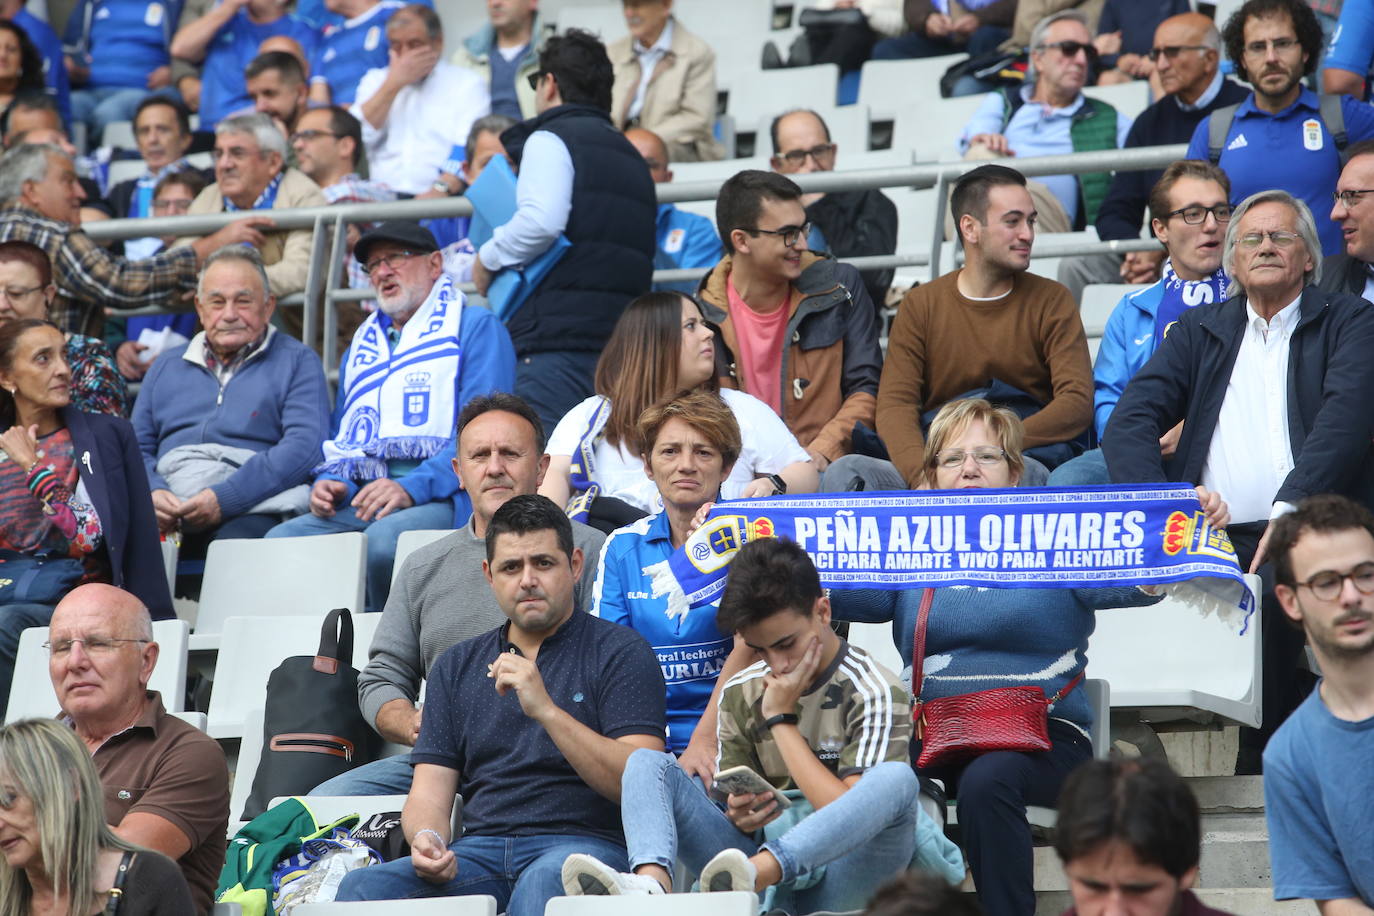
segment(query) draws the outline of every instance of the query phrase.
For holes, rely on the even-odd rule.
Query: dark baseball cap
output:
[[[379,242],[391,242],[405,247],[417,253],[427,253],[439,250],[439,245],[431,232],[415,221],[395,220],[384,222],[365,232],[359,239],[354,248],[354,256],[359,263],[366,264],[372,247]]]

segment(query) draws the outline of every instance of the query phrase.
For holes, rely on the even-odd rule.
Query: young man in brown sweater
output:
[[[950,204],[966,255],[965,266],[912,290],[905,296],[893,325],[878,394],[876,416],[878,431],[892,457],[892,464],[852,456],[826,474],[821,490],[854,488],[854,477],[861,477],[869,490],[917,487],[924,458],[923,418],[961,396],[982,395],[993,382],[1010,397],[992,397],[1022,409],[1028,455],[1051,466],[1073,455],[1071,448],[1044,448],[1070,442],[1087,430],[1092,418],[1093,382],[1087,341],[1076,303],[1061,283],[1028,273],[1037,216],[1022,174],[1005,166],[985,165],[966,174],[955,187]],[[1028,461],[1025,486],[1044,483],[1044,469]]]

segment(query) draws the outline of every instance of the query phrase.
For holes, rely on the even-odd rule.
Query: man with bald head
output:
[[[839,259],[864,256],[893,254],[896,248],[898,217],[895,204],[877,188],[857,191],[803,194],[802,201],[807,219],[813,228],[813,237],[807,241],[810,248],[826,250]],[[834,170],[839,146],[832,141],[828,127],[820,116],[812,110],[797,109],[783,113],[773,120],[770,130],[773,152],[771,163],[773,170],[791,176],[814,172]],[[893,272],[889,269],[861,272],[864,284],[875,306],[880,309],[884,303]]]
[[[88,748],[102,784],[107,821],[121,838],[176,859],[190,888],[200,914],[208,913],[225,852],[229,804],[228,772],[224,755],[215,740],[166,712],[159,693],[146,689],[159,655],[148,610],[132,594],[105,584],[86,584],[72,591],[57,605],[48,627],[49,674],[65,720]]]
[[[700,215],[681,210],[672,203],[660,202],[657,207],[654,270],[705,268],[713,266],[721,255],[721,243],[711,220]],[[655,183],[670,183],[673,177],[666,144],[658,135],[646,129],[635,127],[625,130],[625,135],[644,160]],[[696,292],[697,281],[683,281],[675,283],[654,283],[654,290],[678,290],[689,296]]]

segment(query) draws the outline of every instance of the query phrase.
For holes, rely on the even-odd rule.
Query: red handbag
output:
[[[917,695],[913,707],[913,719],[916,736],[922,743],[916,766],[923,768],[959,763],[985,752],[998,750],[1045,751],[1051,747],[1047,729],[1048,709],[1077,686],[1083,676],[1082,671],[1048,700],[1040,686],[1022,686],[997,688],[922,702],[919,697],[922,687],[925,639],[930,608],[933,602],[934,588],[926,588],[922,596],[913,641],[913,690]]]

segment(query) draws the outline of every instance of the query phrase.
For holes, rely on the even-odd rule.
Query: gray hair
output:
[[[1235,252],[1239,234],[1239,226],[1248,211],[1258,205],[1272,202],[1286,205],[1295,213],[1298,233],[1314,266],[1304,274],[1304,285],[1315,285],[1321,280],[1322,248],[1312,212],[1305,202],[1283,190],[1272,189],[1255,193],[1243,200],[1233,212],[1224,237],[1222,264],[1227,275],[1231,278],[1226,293],[1229,298],[1244,292],[1236,276],[1235,267]]]
[[[1036,23],[1032,30],[1029,43],[1029,49],[1033,52],[1041,48],[1044,41],[1045,34],[1053,24],[1060,21],[1069,20],[1077,22],[1092,34],[1092,30],[1088,18],[1080,9],[1070,8],[1048,15]]]
[[[473,150],[481,134],[486,133],[493,133],[499,138],[503,132],[517,123],[515,119],[507,115],[497,114],[488,114],[474,121],[471,126],[466,139],[465,155],[470,158]]]
[[[261,153],[275,152],[285,160],[287,155],[287,141],[270,116],[262,113],[255,113],[231,117],[221,120],[216,126],[215,131],[216,137],[231,134],[248,134],[253,136],[259,145]]]
[[[1221,46],[1221,36],[1219,31],[1215,24],[1209,24],[1206,28],[1199,42],[1209,49],[1216,50],[1220,50]]]
[[[59,147],[53,144],[27,144],[12,148],[0,158],[0,202],[11,204],[22,196],[25,182],[39,183],[45,179],[50,167],[50,156],[55,154],[67,159],[67,154]]]
[[[200,274],[197,285],[197,297],[204,296],[204,279],[210,268],[217,263],[229,261],[248,265],[257,273],[265,297],[271,296],[271,289],[262,258],[257,249],[247,245],[233,244],[219,248],[207,257]]]
[[[431,42],[442,41],[443,37],[442,23],[435,11],[428,6],[418,3],[412,3],[398,10],[387,21],[386,29],[389,36],[394,26],[402,25],[408,18],[417,20],[424,26],[428,38]]]

